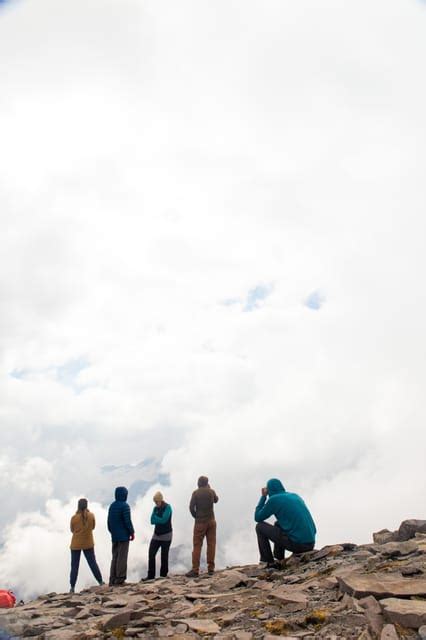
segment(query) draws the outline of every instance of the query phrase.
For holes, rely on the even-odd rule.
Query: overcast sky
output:
[[[68,523],[80,495],[96,502],[98,555],[106,576],[110,553],[104,513],[116,484],[132,485],[136,536],[129,559],[132,580],[142,576],[151,529],[149,522],[153,491],[161,487],[174,508],[175,546],[183,545],[173,570],[187,568],[192,522],[186,506],[199,474],[207,474],[221,499],[217,507],[219,564],[258,561],[252,515],[261,488],[269,477],[280,477],[287,488],[304,496],[318,526],[318,545],[347,541],[367,542],[373,530],[397,527],[404,517],[424,518],[426,320],[425,273],[426,138],[425,127],[426,4],[417,0],[311,0],[255,2],[251,0],[73,0],[13,0],[0,3],[0,391],[1,448],[0,587],[12,587],[24,595],[67,588],[69,545]],[[149,458],[156,459],[143,467],[131,467]],[[83,571],[80,586],[92,579]]]

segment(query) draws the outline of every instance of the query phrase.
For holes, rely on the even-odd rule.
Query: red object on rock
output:
[[[13,592],[11,591],[4,590],[0,590],[0,608],[12,608],[14,607],[16,602],[16,598]]]

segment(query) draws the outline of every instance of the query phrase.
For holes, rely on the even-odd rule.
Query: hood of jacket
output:
[[[268,480],[267,484],[268,494],[270,496],[275,495],[279,493],[285,493],[285,489],[281,481],[275,478],[273,479]]]
[[[128,492],[127,488],[123,486],[122,486],[115,488],[115,500],[119,501],[123,501],[123,502],[127,500]]]

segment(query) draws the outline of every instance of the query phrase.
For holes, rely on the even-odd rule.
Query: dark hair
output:
[[[87,522],[87,513],[88,503],[87,499],[83,498],[80,498],[78,502],[78,506],[77,513],[80,513],[84,524]]]
[[[200,476],[198,479],[198,486],[199,488],[208,486],[208,478],[205,476]]]

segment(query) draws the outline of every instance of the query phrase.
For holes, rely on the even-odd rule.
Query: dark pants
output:
[[[278,560],[283,560],[285,557],[285,549],[296,554],[312,550],[314,547],[314,543],[302,544],[292,541],[276,522],[274,526],[265,522],[261,522],[256,525],[256,530],[261,563],[262,562],[274,563],[274,557]],[[270,541],[274,541],[274,552],[272,555]]]
[[[96,559],[95,555],[94,548],[84,549],[83,552],[90,568],[96,580],[100,583],[102,582],[102,576],[98,565]],[[70,584],[73,589],[77,581],[81,552],[81,550],[71,550],[71,563]]]
[[[109,582],[110,586],[123,584],[127,577],[127,563],[129,547],[129,541],[112,542],[112,558]]]
[[[169,549],[171,545],[171,541],[162,541],[154,539],[151,539],[149,550],[148,574],[147,578],[151,579],[155,578],[156,568],[156,554],[161,547],[161,556],[160,577],[167,577],[168,571],[168,561]]]

